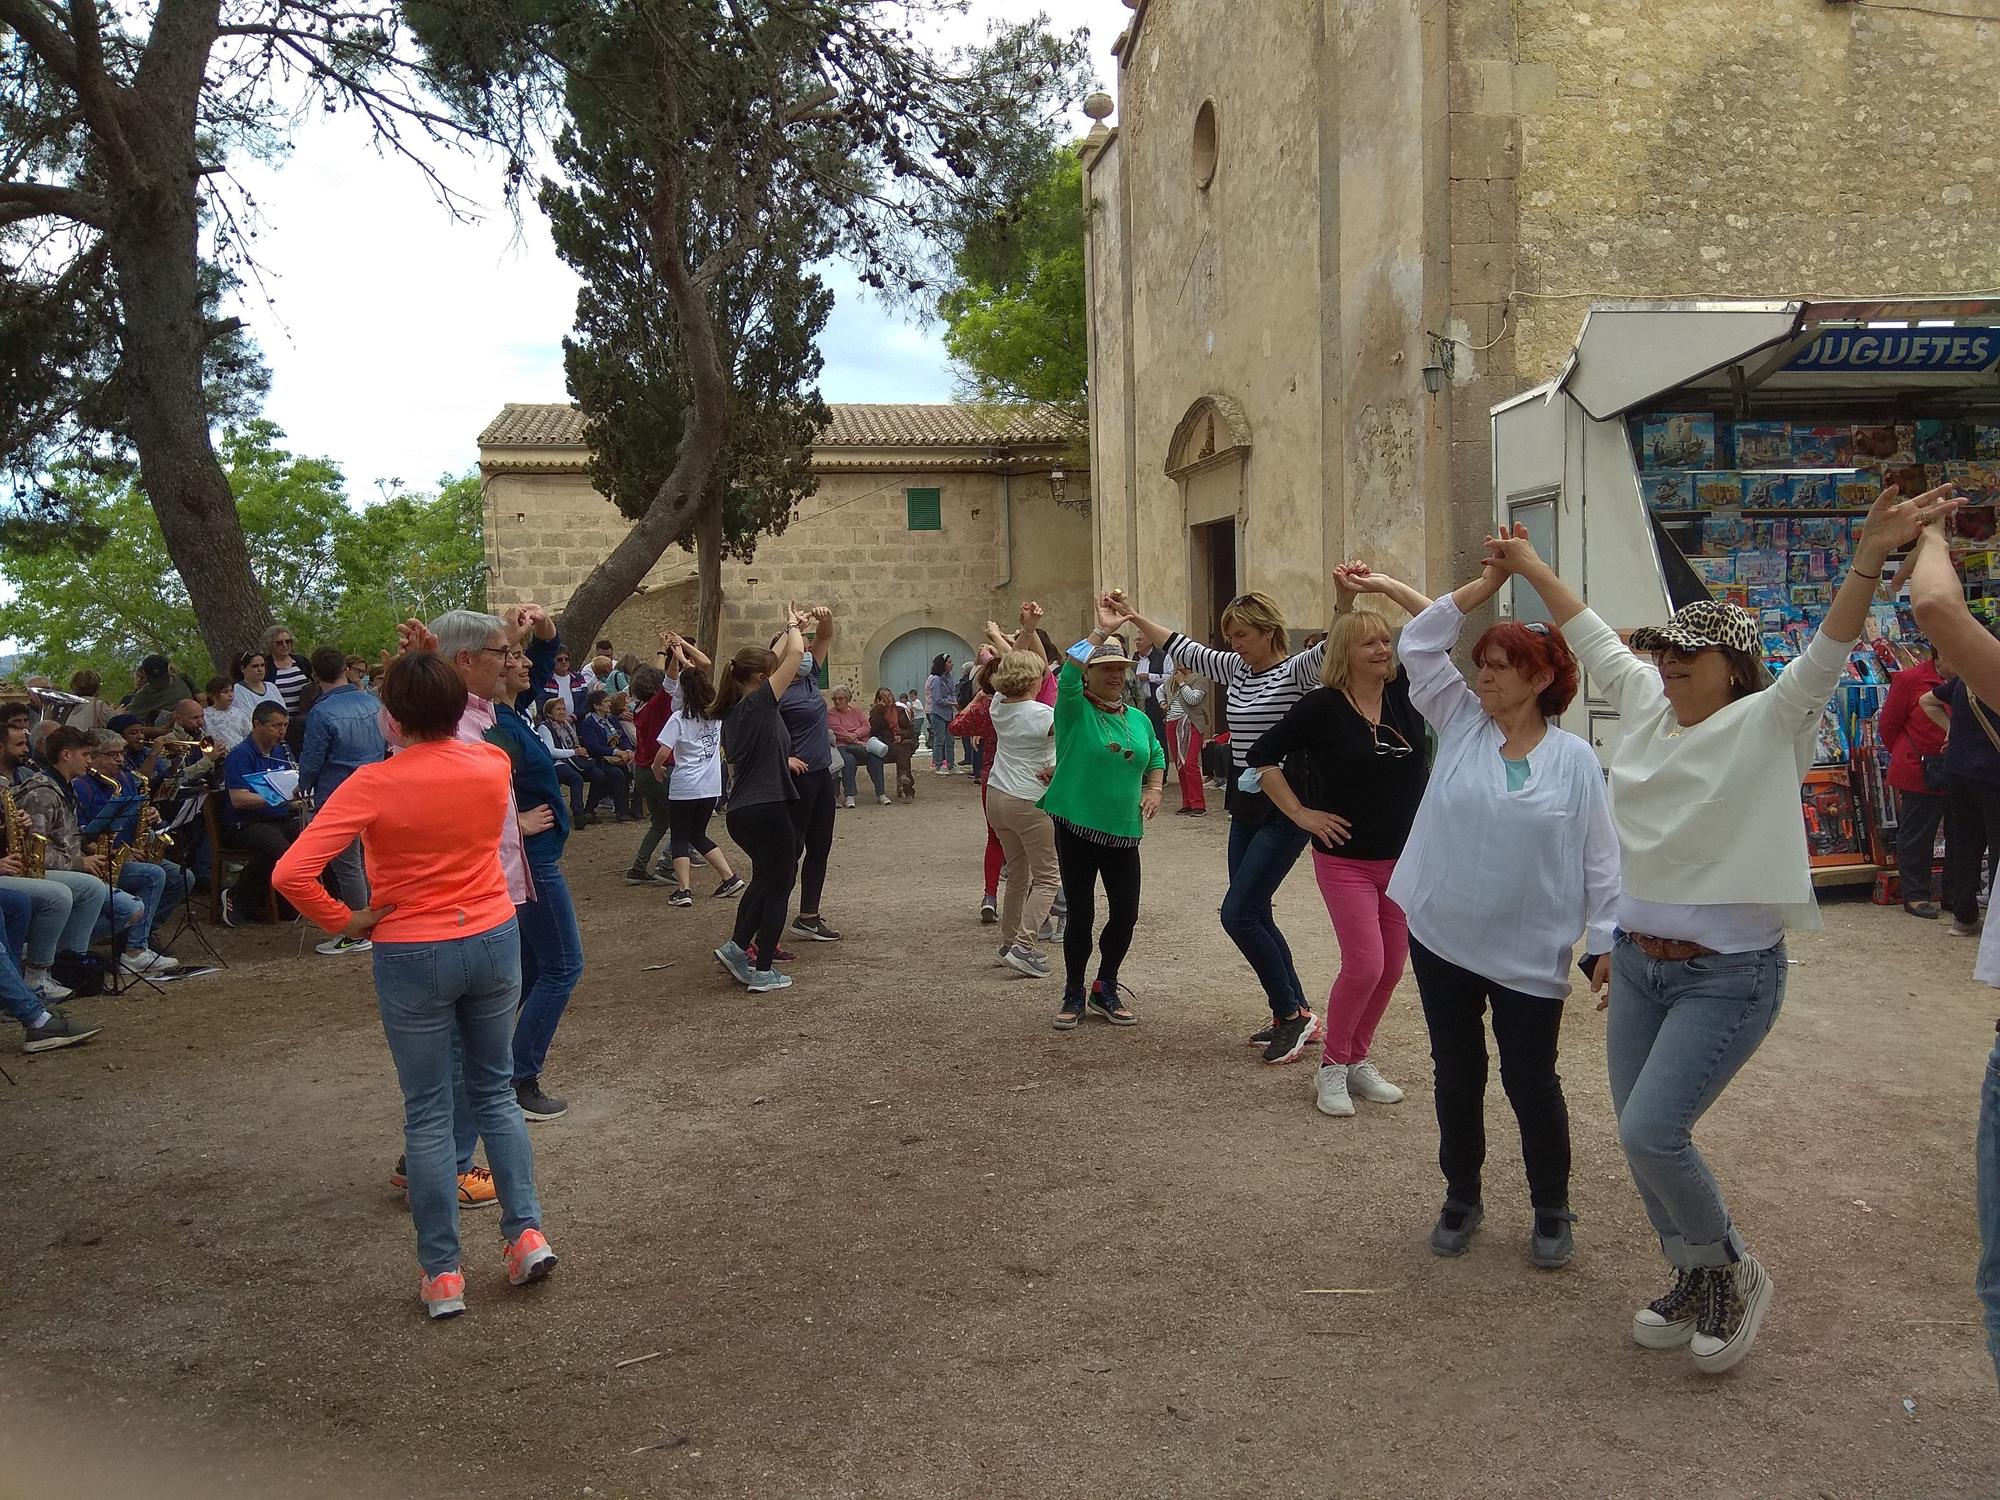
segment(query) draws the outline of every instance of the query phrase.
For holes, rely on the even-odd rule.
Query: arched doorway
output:
[[[1195,401],[1176,427],[1164,468],[1179,488],[1187,540],[1188,573],[1188,633],[1196,639],[1210,640],[1225,605],[1240,591],[1243,530],[1247,517],[1247,463],[1251,447],[1250,428],[1239,404],[1224,395],[1206,395]]]
[[[931,660],[939,654],[950,655],[955,670],[973,657],[973,648],[953,631],[937,628],[926,627],[908,631],[895,639],[882,651],[878,686],[886,686],[899,696],[914,688],[921,689],[928,676]]]

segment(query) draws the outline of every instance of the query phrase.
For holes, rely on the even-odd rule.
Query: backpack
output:
[[[83,954],[58,953],[51,967],[51,973],[57,983],[69,989],[78,997],[93,997],[103,993],[106,967],[104,959],[93,953]]]

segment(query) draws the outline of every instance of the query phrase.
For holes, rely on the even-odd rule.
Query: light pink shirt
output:
[[[500,858],[510,900],[518,907],[530,899],[531,891],[518,824],[518,814],[510,777],[507,820],[500,841]],[[485,732],[493,727],[496,717],[492,702],[468,693],[466,707],[458,724],[456,739],[471,743],[484,743]]]

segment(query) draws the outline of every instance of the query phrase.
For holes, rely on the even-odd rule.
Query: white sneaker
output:
[[[843,803],[844,809],[854,809],[856,806],[856,799],[852,797],[845,797]]]
[[[335,956],[353,953],[364,953],[372,951],[372,940],[350,938],[343,935],[337,935],[327,940],[315,945],[315,952],[327,956]]]
[[[146,948],[135,951],[127,951],[120,957],[124,969],[136,974],[165,973],[180,968],[179,960]]]
[[[1347,1089],[1354,1096],[1371,1103],[1390,1104],[1402,1102],[1405,1097],[1404,1091],[1383,1078],[1372,1062],[1365,1059],[1347,1068]]]
[[[892,804],[892,799],[887,795],[879,795],[876,799],[878,805],[888,806]]]
[[[1356,1112],[1348,1087],[1349,1069],[1346,1065],[1328,1063],[1320,1065],[1315,1078],[1316,1108],[1323,1114],[1333,1117],[1352,1117]]]
[[[24,972],[24,983],[45,1002],[58,1002],[71,998],[74,992],[56,981],[48,970],[29,969]]]

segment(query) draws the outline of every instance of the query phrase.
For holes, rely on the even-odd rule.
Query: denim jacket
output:
[[[381,703],[372,695],[349,684],[327,690],[313,705],[307,717],[302,751],[299,758],[300,792],[314,793],[321,805],[356,768],[385,759],[388,750],[380,725]]]

